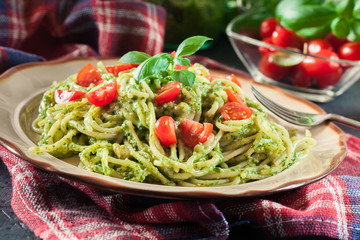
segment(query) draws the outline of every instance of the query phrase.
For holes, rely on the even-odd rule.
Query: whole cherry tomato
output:
[[[273,60],[272,54],[271,53],[263,56],[262,57],[259,63],[259,70],[266,76],[270,78],[278,81],[285,77],[289,72],[291,68],[289,67],[277,65]]]
[[[55,102],[59,104],[60,103],[65,103],[71,101],[73,101],[77,99],[86,94],[86,92],[71,90],[59,90],[59,89],[54,92],[54,98]]]
[[[87,93],[86,96],[89,102],[97,106],[104,106],[108,104],[113,100],[116,95],[117,91],[117,82],[115,81],[113,81],[101,87]]]
[[[173,101],[177,98],[181,91],[181,86],[179,82],[175,81],[172,81],[162,86],[161,88],[157,89],[156,93],[158,94],[155,98],[155,102],[160,106],[166,103]]]
[[[210,123],[206,123],[202,124],[198,122],[188,119],[184,119],[179,126],[180,130],[180,138],[185,145],[190,148],[192,148],[196,146],[196,145],[200,143],[204,143],[211,134],[213,129],[213,125]]]
[[[169,116],[162,116],[156,121],[154,130],[156,135],[158,138],[162,146],[169,147],[172,145],[177,143],[176,134],[176,129],[175,122],[173,118]]]
[[[101,78],[101,74],[96,67],[89,63],[85,66],[78,72],[77,77],[76,79],[78,84],[81,86],[87,87],[92,83],[94,83],[96,85],[100,84],[104,80]]]
[[[340,80],[343,73],[343,68],[339,67],[336,71],[326,73],[322,75],[317,76],[315,79],[317,86],[322,89],[334,85]]]
[[[313,39],[315,40],[311,40],[308,44],[308,53],[313,55],[324,49],[333,50],[331,45],[325,40],[321,39]]]
[[[258,49],[261,54],[261,55],[265,55],[269,53],[272,53],[276,51],[276,49],[272,48],[262,47],[264,46],[259,46]],[[268,38],[264,38],[262,41],[269,44],[273,44],[272,39],[271,37],[266,37]]]
[[[260,33],[263,38],[271,37],[272,33],[278,28],[281,27],[275,18],[267,18],[261,22],[260,29]]]
[[[336,62],[320,59],[308,56],[300,63],[300,65],[299,66],[306,75],[316,77],[314,76],[318,76],[337,71],[340,67],[340,64]],[[316,56],[332,59],[339,59],[338,55],[334,52],[330,50],[326,49],[324,49],[313,55]]]
[[[339,52],[338,51],[342,45],[348,42],[348,40],[346,39],[340,39],[333,34],[334,33],[330,33],[325,37],[325,41],[327,41],[332,47],[335,52]]]
[[[220,112],[222,116],[226,121],[229,120],[241,120],[245,119],[250,118],[253,112],[254,111],[245,104],[242,104],[238,102],[227,102],[220,108]]]
[[[304,42],[302,38],[301,38],[294,32],[284,28],[277,28],[272,34],[272,41],[274,45],[285,48],[296,48],[302,51]]]
[[[298,66],[295,66],[291,71],[289,75],[292,85],[299,87],[308,88],[312,86],[313,78],[313,77],[307,75],[301,70],[303,69]]]
[[[349,42],[342,45],[339,50],[339,57],[342,59],[351,60],[355,61],[360,60],[360,42]]]

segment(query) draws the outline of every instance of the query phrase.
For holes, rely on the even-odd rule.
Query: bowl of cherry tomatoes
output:
[[[226,28],[226,32],[236,53],[255,81],[264,82],[279,86],[295,94],[315,102],[327,102],[332,100],[343,93],[357,81],[360,77],[360,42],[341,39],[334,35],[331,31],[320,37],[315,37],[308,39],[294,31],[283,26],[279,22],[276,18],[270,15],[260,20],[255,18],[258,24],[241,14],[231,21]]]

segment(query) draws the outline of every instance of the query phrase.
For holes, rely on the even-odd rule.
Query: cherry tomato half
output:
[[[162,146],[169,147],[172,145],[177,143],[176,135],[175,122],[173,118],[169,116],[162,116],[156,121],[155,126],[155,133],[159,140]]]
[[[187,66],[183,65],[176,64],[174,67],[174,70],[186,70],[189,68]]]
[[[81,86],[87,87],[92,83],[94,83],[96,85],[100,84],[104,80],[101,78],[101,74],[96,67],[91,64],[88,64],[80,70],[77,75],[77,79],[76,77],[77,83]]]
[[[253,112],[254,111],[245,104],[243,104],[236,102],[229,102],[225,104],[220,108],[220,110],[221,114],[225,120],[241,120],[245,119],[250,118]]]
[[[213,125],[210,123],[206,123],[202,124],[198,122],[188,119],[184,119],[179,126],[180,130],[180,138],[185,145],[186,146],[190,148],[192,148],[196,146],[196,145],[200,143],[204,143],[211,134],[213,129]]]
[[[234,74],[231,74],[225,77],[227,78],[225,79],[229,80],[237,85],[241,88],[242,87],[240,82]]]
[[[278,28],[281,27],[275,18],[267,18],[261,22],[260,29],[260,33],[263,38],[271,37],[272,33]]]
[[[88,92],[86,96],[89,102],[97,106],[104,106],[108,104],[113,100],[116,95],[117,91],[117,82],[115,81],[113,81],[99,88],[92,91]]]
[[[360,42],[349,42],[342,45],[339,50],[339,57],[342,59],[350,60],[355,61],[360,60]]]
[[[54,99],[57,104],[62,103],[64,103],[75,100],[86,94],[86,92],[71,90],[59,90],[59,89],[54,92]]]
[[[284,28],[277,28],[272,34],[272,41],[274,45],[285,48],[296,48],[302,51],[303,47],[303,40],[297,35],[294,32]]]
[[[308,53],[313,55],[319,52],[324,49],[333,50],[332,46],[325,40],[321,39],[313,39],[315,40],[311,40],[308,44]]]
[[[304,59],[299,65],[302,70],[306,75],[311,76],[317,76],[336,71],[340,68],[340,64],[332,61],[328,61],[308,56],[304,58]],[[331,59],[339,59],[338,55],[334,52],[330,50],[326,49],[324,49],[313,55]]]
[[[155,98],[155,102],[160,106],[166,103],[173,101],[177,98],[181,91],[181,87],[180,83],[176,81],[172,81],[162,86],[161,88],[157,89],[156,93],[158,94]]]
[[[237,94],[236,94],[229,89],[225,89],[226,95],[227,93],[228,101],[231,102],[237,102],[241,104],[246,104],[245,100],[241,98],[241,96]]]
[[[110,73],[114,74],[115,77],[119,77],[118,76],[120,72],[134,68],[138,66],[138,64],[135,64],[125,63],[123,64],[119,64],[115,65],[105,66],[106,70]]]
[[[291,68],[292,67],[281,66],[276,64],[273,60],[272,54],[271,53],[263,56],[262,57],[259,63],[259,70],[266,76],[274,80],[278,80],[278,81],[284,78],[289,72]]]

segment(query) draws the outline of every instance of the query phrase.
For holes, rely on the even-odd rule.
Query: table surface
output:
[[[19,220],[12,210],[10,204],[12,193],[11,178],[4,163],[0,160],[0,239],[37,239],[32,231],[30,231],[26,225]],[[355,119],[360,121],[360,106],[358,103],[360,99],[360,80],[341,96],[331,102],[318,104],[322,108],[327,112],[336,113],[351,118]],[[198,52],[199,55],[207,56],[208,57],[235,68],[240,69],[245,71],[245,69],[233,50],[226,36],[223,36],[214,46],[206,50]],[[339,125],[344,131],[360,138],[360,131],[347,127]]]

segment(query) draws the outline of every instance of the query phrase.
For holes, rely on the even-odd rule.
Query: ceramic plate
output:
[[[334,170],[344,158],[347,150],[345,136],[337,126],[331,123],[323,125],[310,129],[313,136],[318,142],[309,156],[293,165],[288,169],[279,174],[266,179],[240,185],[212,187],[191,187],[169,186],[133,182],[105,176],[81,169],[75,166],[77,160],[71,159],[64,161],[47,154],[37,155],[28,151],[29,147],[34,146],[39,136],[31,131],[31,123],[36,113],[41,95],[54,81],[61,81],[70,75],[77,72],[88,63],[96,64],[99,59],[93,58],[81,58],[72,60],[24,64],[11,69],[0,76],[0,143],[14,154],[38,167],[50,171],[67,178],[82,182],[101,189],[145,196],[150,196],[162,198],[210,198],[243,197],[264,195],[299,187],[321,179]],[[315,113],[325,113],[322,109],[310,102],[294,96],[274,86],[257,83],[250,79],[243,78],[242,83],[245,92],[249,97],[253,97],[250,90],[251,85],[254,85],[257,89],[277,102],[285,104],[293,109]],[[100,59],[106,64],[114,64],[118,59],[108,59]],[[287,127],[295,128],[278,119],[274,116],[270,116]],[[220,75],[229,73],[213,71],[213,73]],[[305,130],[299,127],[300,132]]]

